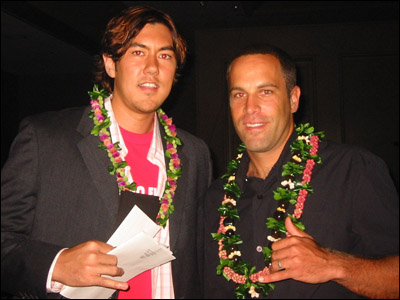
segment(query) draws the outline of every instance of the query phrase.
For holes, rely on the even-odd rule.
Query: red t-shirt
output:
[[[156,191],[157,189],[158,181],[159,167],[147,160],[147,157],[152,140],[153,135],[153,131],[146,134],[138,134],[130,132],[120,127],[120,130],[124,140],[128,153],[125,158],[127,163],[131,168],[130,172],[135,183],[137,184],[137,188],[136,192],[149,195],[157,195]],[[119,294],[118,299],[152,299],[152,289],[151,270],[148,270],[129,280],[130,287],[128,291],[120,291]]]

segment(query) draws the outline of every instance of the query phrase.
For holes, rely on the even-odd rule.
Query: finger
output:
[[[126,290],[129,288],[129,284],[126,282],[121,282],[117,281],[104,277],[98,277],[98,282],[95,284],[98,286],[106,287],[108,288],[120,290]]]
[[[285,271],[272,273],[266,275],[260,276],[258,277],[258,281],[262,283],[269,283],[276,282],[288,279],[290,278],[288,275],[288,271],[284,270]]]
[[[118,264],[118,260],[117,256],[108,254],[99,254],[99,263],[105,265],[117,266]]]
[[[312,238],[312,237],[303,231],[298,228],[298,227],[294,225],[290,217],[287,217],[285,220],[285,224],[287,231],[287,236],[295,236]]]
[[[114,249],[115,247],[112,246],[106,243],[100,241],[96,241],[99,251],[103,253],[107,253]]]
[[[114,277],[119,277],[123,275],[124,274],[124,270],[122,268],[115,266],[107,266],[101,265],[96,268],[96,274],[99,275],[106,275]]]
[[[284,262],[282,261],[284,260],[278,259],[276,262],[277,271],[281,271],[285,270],[285,267],[283,265]]]
[[[273,273],[282,271],[286,269],[287,267],[286,263],[284,263],[288,261],[287,260],[281,259],[272,259],[270,265],[269,264],[269,269],[270,273]]]

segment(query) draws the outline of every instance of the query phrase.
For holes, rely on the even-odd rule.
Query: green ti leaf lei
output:
[[[237,158],[228,163],[227,173],[221,177],[227,180],[223,187],[225,195],[221,205],[218,210],[220,215],[220,226],[217,233],[212,233],[213,240],[218,240],[220,263],[217,267],[217,275],[223,275],[228,281],[232,280],[236,285],[235,291],[237,299],[244,299],[250,297],[267,296],[269,291],[274,290],[274,284],[260,283],[258,277],[269,273],[268,267],[257,272],[255,267],[250,267],[248,263],[241,261],[241,254],[238,247],[242,242],[240,235],[235,234],[236,229],[235,222],[240,220],[236,206],[241,194],[239,186],[235,183],[235,178],[243,153],[247,148],[242,144],[237,149],[238,153]],[[278,208],[273,217],[267,218],[266,227],[272,231],[267,240],[274,242],[286,235],[285,219],[287,214],[296,226],[304,232],[305,228],[300,219],[307,195],[313,193],[310,181],[314,165],[322,162],[321,157],[317,155],[319,142],[324,136],[323,132],[314,133],[314,128],[308,124],[301,124],[295,128],[298,137],[290,146],[291,160],[283,165],[282,172],[283,180],[273,193],[274,199],[278,201]],[[261,249],[267,266],[271,262],[272,250],[267,246]],[[295,206],[293,215],[285,213],[291,203]],[[301,181],[295,178],[302,175]]]

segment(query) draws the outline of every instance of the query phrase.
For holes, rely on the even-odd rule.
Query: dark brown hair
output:
[[[177,61],[177,71],[175,75],[175,82],[179,76],[178,71],[183,67],[186,57],[186,52],[187,48],[185,42],[179,34],[170,16],[163,12],[149,7],[133,7],[122,11],[119,15],[111,19],[107,26],[101,42],[101,49],[100,54],[95,57],[95,71],[94,78],[95,82],[100,84],[106,90],[111,93],[113,89],[114,81],[106,72],[102,56],[103,54],[112,58],[114,62],[118,62],[126,52],[130,46],[131,42],[148,23],[154,24],[159,23],[165,25],[171,32],[173,42],[173,46]]]

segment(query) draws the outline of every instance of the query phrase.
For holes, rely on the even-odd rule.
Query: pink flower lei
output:
[[[108,167],[109,174],[116,176],[119,192],[126,191],[136,191],[136,182],[129,183],[128,178],[125,173],[126,162],[121,155],[120,150],[119,143],[112,143],[111,139],[111,135],[108,129],[111,124],[107,111],[104,107],[104,100],[110,95],[104,90],[99,90],[97,85],[94,84],[93,91],[88,92],[91,98],[90,102],[92,109],[89,115],[92,118],[95,125],[90,134],[100,137],[99,148],[107,151],[109,157],[112,165]],[[165,228],[167,221],[174,210],[173,200],[177,186],[177,181],[181,175],[181,162],[178,155],[177,146],[182,144],[180,140],[177,136],[176,127],[160,107],[157,111],[157,116],[165,131],[166,147],[165,155],[169,160],[167,175],[167,180],[164,193],[160,199],[160,209],[155,222]]]
[[[272,218],[267,218],[266,227],[272,231],[267,240],[271,243],[280,240],[282,235],[286,235],[285,219],[287,215],[291,218],[294,224],[300,229],[304,231],[305,227],[300,220],[308,194],[313,192],[310,184],[312,171],[316,163],[321,163],[321,158],[317,155],[320,138],[325,137],[323,132],[314,133],[314,128],[307,124],[301,124],[295,129],[298,135],[297,139],[290,145],[291,160],[283,166],[282,175],[284,179],[274,192],[274,199],[278,201],[278,207]],[[228,163],[228,172],[221,177],[228,180],[224,187],[224,198],[218,210],[220,214],[219,227],[217,233],[212,233],[212,237],[218,242],[220,263],[217,267],[217,275],[223,275],[227,280],[231,280],[236,283],[235,293],[238,299],[248,298],[248,293],[253,298],[262,295],[266,296],[274,288],[274,284],[258,283],[259,276],[269,274],[269,267],[257,272],[255,267],[250,268],[248,263],[241,261],[241,253],[236,245],[243,244],[240,235],[235,234],[235,219],[240,220],[235,203],[240,199],[240,189],[235,180],[235,175],[240,163],[245,147],[242,143],[237,149],[239,153],[236,158]],[[271,263],[272,249],[268,246],[261,249],[267,266]],[[291,204],[296,204],[293,215],[285,213]],[[296,180],[296,176],[301,176],[301,180]]]

